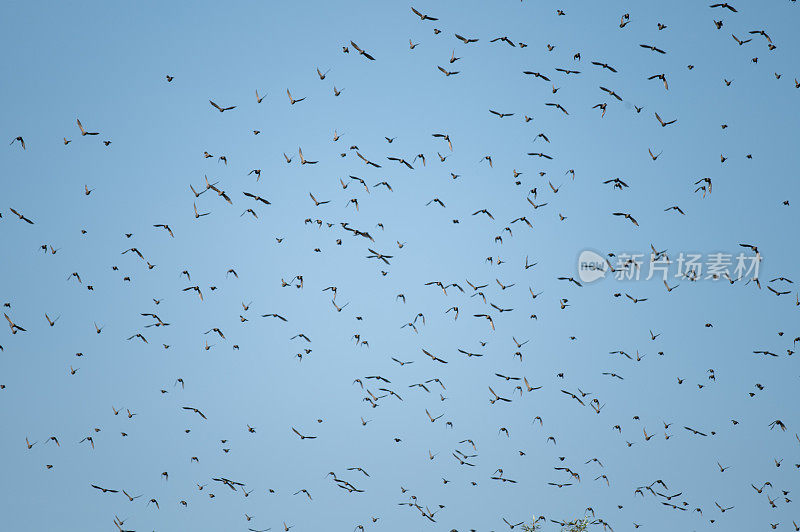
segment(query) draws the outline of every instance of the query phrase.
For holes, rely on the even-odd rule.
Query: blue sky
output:
[[[775,277],[797,280],[792,232],[797,226],[798,37],[794,2],[736,3],[736,13],[702,3],[460,2],[414,3],[439,21],[421,21],[406,4],[363,2],[214,5],[7,3],[0,38],[6,55],[3,134],[26,141],[3,147],[0,237],[6,252],[0,267],[2,309],[26,332],[0,332],[0,452],[6,459],[2,521],[11,530],[112,529],[115,514],[129,530],[283,530],[283,522],[297,530],[501,530],[534,514],[562,520],[591,509],[616,530],[734,530],[793,529],[795,487],[800,463],[796,402],[796,286]],[[759,246],[761,290],[753,282],[670,279],[671,293],[658,280],[620,281],[610,278],[579,287],[556,277],[576,277],[579,252],[649,253],[651,244],[674,258],[682,253],[751,253],[740,242]],[[686,512],[668,508],[662,496],[634,491],[661,478]],[[521,394],[494,373],[522,378],[543,389]],[[374,394],[387,387],[404,398],[382,397],[373,409],[355,378]],[[246,483],[248,498],[210,479],[221,476]],[[411,496],[435,513],[434,524],[406,504]],[[232,199],[230,205],[212,190],[196,198],[206,177]],[[365,491],[357,494],[338,489],[329,472]],[[95,490],[93,484],[144,496],[135,500]],[[693,191],[702,177],[714,182],[706,197]],[[368,257],[368,247],[393,257],[388,265]],[[570,467],[582,480],[558,489],[572,477],[554,467]],[[584,407],[562,392],[588,391]],[[154,313],[171,325],[155,328],[143,313]],[[602,182],[615,177],[630,185],[621,192]],[[341,224],[370,233],[374,243],[344,230]],[[490,404],[489,387],[513,402]],[[769,51],[765,37],[747,32],[764,28],[777,48]],[[490,480],[497,468],[518,484]],[[451,454],[478,454],[463,467]],[[99,135],[81,137],[75,119]],[[427,282],[459,283],[445,293]],[[280,283],[302,274],[302,289]],[[648,76],[665,72],[670,90]],[[486,303],[466,283],[483,284]],[[605,406],[598,415],[587,404],[595,397]],[[412,170],[386,158],[414,159]],[[453,151],[432,133],[449,133]],[[317,165],[299,165],[298,148]],[[544,73],[551,82],[521,74],[526,70]],[[517,46],[488,41],[506,34]],[[269,206],[246,198],[243,191],[262,196]],[[358,56],[351,39],[376,59]],[[661,128],[653,113],[677,123]],[[601,85],[621,95],[622,103],[600,90]],[[235,108],[220,114],[207,101]],[[639,227],[611,212],[631,213]],[[183,288],[199,285],[204,300]],[[299,440],[290,428],[318,438]],[[422,348],[449,362],[432,362]],[[480,39],[464,45],[454,34]],[[608,62],[617,74],[590,64]],[[544,105],[559,102],[570,115]],[[288,322],[260,316],[279,312]],[[175,238],[153,224],[169,224]],[[382,166],[368,167],[355,152]],[[36,223],[19,221],[11,207]],[[206,421],[182,406],[200,408]],[[777,418],[788,428],[769,430]],[[436,66],[460,73],[445,77]]]

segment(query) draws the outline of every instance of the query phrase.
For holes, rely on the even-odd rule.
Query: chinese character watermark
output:
[[[581,252],[578,258],[578,276],[583,283],[590,283],[604,278],[611,272],[617,281],[628,281],[649,280],[656,278],[666,283],[669,278],[678,279],[686,279],[691,281],[706,280],[716,281],[724,278],[730,282],[741,279],[758,280],[759,270],[763,258],[760,254],[750,255],[741,252],[737,254],[720,252],[707,253],[681,252],[672,261],[665,251],[658,252],[654,249],[649,255],[642,253],[625,253],[602,255],[594,251],[588,250]]]

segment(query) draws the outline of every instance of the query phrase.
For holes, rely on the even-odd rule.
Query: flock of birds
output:
[[[143,307],[116,298],[130,322],[112,323],[108,303],[80,306],[83,316],[69,311],[70,302],[47,300],[40,312],[23,311],[16,300],[2,301],[7,334],[0,337],[0,402],[6,410],[26,401],[26,390],[2,371],[10,358],[30,359],[21,371],[37,372],[28,340],[67,327],[82,330],[85,346],[77,345],[58,379],[84,379],[80,386],[127,377],[92,373],[94,337],[111,335],[124,349],[169,358],[186,351],[186,367],[166,378],[155,361],[152,370],[164,383],[156,390],[140,389],[163,400],[159,409],[139,406],[133,396],[123,405],[112,387],[95,400],[103,405],[92,426],[54,433],[31,415],[25,433],[4,426],[4,438],[48,475],[57,474],[73,453],[107,449],[140,459],[150,484],[105,481],[101,471],[71,479],[73,488],[107,511],[110,531],[161,530],[159,514],[170,508],[185,510],[237,496],[247,510],[230,517],[228,530],[300,530],[321,498],[359,507],[358,498],[383,489],[380,503],[354,511],[353,530],[515,530],[534,519],[541,527],[564,526],[575,515],[587,515],[595,528],[606,530],[658,530],[675,517],[685,530],[714,525],[738,531],[737,513],[765,515],[761,530],[800,530],[792,514],[793,482],[800,470],[796,404],[776,417],[768,408],[743,420],[734,414],[699,425],[664,412],[641,412],[625,420],[620,411],[631,398],[622,388],[642,366],[669,381],[673,394],[712,393],[727,371],[716,367],[697,377],[663,375],[651,365],[679,354],[664,347],[664,338],[683,333],[655,325],[638,333],[642,344],[607,348],[608,369],[578,378],[564,369],[545,374],[537,344],[548,328],[566,321],[587,288],[574,269],[548,280],[539,275],[548,259],[545,248],[518,255],[504,251],[533,237],[544,216],[568,225],[566,190],[591,179],[621,195],[636,185],[629,177],[589,176],[572,164],[562,167],[556,134],[537,128],[540,120],[502,103],[502,98],[480,111],[486,120],[531,122],[533,146],[506,176],[515,201],[490,207],[419,190],[407,192],[409,173],[434,167],[450,186],[470,187],[470,181],[450,162],[459,155],[460,132],[444,126],[414,139],[389,136],[378,139],[384,151],[361,149],[345,123],[331,134],[336,160],[350,166],[345,176],[326,172],[323,150],[299,146],[268,161],[254,153],[242,175],[231,175],[227,154],[199,146],[208,171],[187,181],[179,209],[156,219],[130,220],[137,228],[110,244],[101,268],[113,272],[114,282],[136,287],[151,303]],[[654,129],[679,130],[682,118],[626,98],[625,62],[574,50],[565,64],[519,71],[519,83],[543,83],[549,94],[537,113],[561,120],[581,118],[585,125],[621,112],[651,122]],[[736,456],[681,475],[671,470],[631,485],[619,484],[612,464],[625,467],[624,451],[660,444],[649,460],[658,461],[676,441],[681,454],[711,439],[720,447],[741,430],[762,441],[765,454],[777,440],[794,454],[769,457],[770,470],[740,484],[749,493],[746,507],[691,487],[697,475],[733,475],[750,456]],[[280,297],[260,297],[258,265],[233,264],[210,280],[189,265],[167,270],[169,246],[192,231],[211,231],[221,212],[233,212],[237,224],[255,224],[276,265],[288,245],[302,246],[304,261],[339,253],[327,266],[293,270],[266,280]],[[551,54],[558,45],[448,29],[447,17],[414,7],[407,14],[417,26],[408,51],[453,84],[465,74],[459,62],[477,47],[500,46],[531,53]],[[588,483],[592,493],[613,489],[615,505],[575,507],[573,516],[553,515],[534,499],[502,516],[490,505],[481,508],[486,524],[476,528],[459,522],[459,498],[446,496],[453,485],[502,493],[537,493],[542,487],[566,493]],[[266,413],[248,418],[210,403],[211,389],[225,388],[226,371],[243,371],[238,358],[274,345],[270,357],[290,359],[297,372],[279,375],[298,391],[265,404],[258,389],[233,394]],[[732,52],[749,51],[741,62],[754,63],[779,47],[780,38],[765,29],[748,27],[733,4],[717,3],[699,9],[714,37],[728,33]],[[259,106],[301,106],[316,98],[345,99],[353,89],[334,86],[327,96],[307,87],[287,88],[284,96],[254,90],[249,102],[213,95],[197,113],[248,114]],[[51,241],[31,243],[25,233],[43,225],[35,201],[24,207],[8,204],[0,215],[0,233],[32,245],[10,251],[52,261],[72,252]],[[332,469],[299,475],[292,484],[278,486],[248,470],[248,463],[276,459],[266,452],[279,436],[290,451],[276,461],[303,461],[306,453],[326,455]],[[286,167],[314,167],[330,186],[298,181],[284,186],[306,202],[293,220],[269,218],[283,199],[268,183]],[[475,233],[472,249],[459,253],[430,229],[410,232],[380,221],[380,215],[396,211],[396,196],[410,199],[399,215]],[[791,307],[800,306],[795,280],[786,272],[767,279],[727,277],[719,282],[731,290],[755,290]],[[100,299],[111,289],[92,268],[74,269],[54,261],[45,275]],[[592,70],[605,76],[589,115],[562,101],[559,93]],[[101,120],[83,117],[62,133],[64,149],[99,140],[102,149],[115,150]],[[640,308],[658,298],[677,298],[703,281],[690,273],[655,296],[639,297],[633,284],[611,294]],[[780,330],[777,343],[750,348],[759,363],[791,362],[800,336]],[[159,439],[167,423],[181,425],[169,446],[185,463],[143,466],[153,449],[141,439]],[[355,37],[339,44],[342,57],[365,74],[382,59],[380,52]],[[609,207],[606,219],[596,221],[614,231],[647,231],[644,213]],[[415,446],[406,466],[434,471],[435,488],[415,473],[402,484],[385,486],[398,475],[393,456],[401,446]],[[339,461],[343,451],[373,430],[382,431],[370,464]],[[668,35],[679,29],[660,22],[652,26],[653,42],[629,42],[637,52],[669,57]],[[713,176],[690,179],[681,192],[687,203],[714,199]],[[35,157],[45,134],[11,132],[14,156]],[[544,413],[548,408],[591,428],[570,448],[557,429],[575,434]],[[314,398],[333,363],[353,376],[328,398]],[[672,91],[677,73],[657,66],[645,77],[655,91]],[[92,231],[73,222],[66,208],[62,217],[42,231],[68,230],[92,240]],[[425,263],[408,263],[403,256],[425,240],[439,251]],[[430,61],[423,50],[431,39],[452,40],[452,54]],[[170,334],[197,307],[210,313],[186,335]],[[498,172],[493,154],[467,154],[477,173]],[[270,409],[299,411],[297,423],[279,426],[268,420]],[[105,201],[101,184],[81,184],[81,201]],[[657,165],[675,153],[655,147],[634,155]],[[476,401],[499,416],[465,416],[458,406]],[[670,255],[654,246],[642,265],[630,260],[617,268],[633,270]],[[612,449],[590,445],[595,430],[609,432],[617,443]],[[766,73],[777,82],[800,90],[800,81],[786,72]],[[181,73],[168,73],[161,91],[181,91]],[[292,515],[279,497],[307,502],[307,510]],[[627,506],[642,503],[649,518],[627,519]],[[623,12],[614,31],[624,32],[640,21]],[[689,209],[676,203],[663,209],[667,216],[691,216]],[[426,270],[432,262],[442,262],[451,274],[445,279]],[[310,414],[327,401],[338,404],[336,415]],[[758,243],[736,242],[740,249],[761,260]],[[315,80],[326,81],[334,69],[309,66]],[[589,339],[574,322],[566,344]],[[749,162],[756,154],[720,155],[723,168],[735,158]],[[243,341],[253,329],[267,331],[256,346]],[[474,253],[489,274],[472,278]],[[767,387],[758,383],[745,393],[755,402]],[[436,448],[414,436],[436,430]],[[224,293],[247,294],[233,309]],[[178,494],[159,495],[166,484],[179,483]],[[702,410],[706,395],[691,395],[693,408]],[[158,252],[148,252],[147,239],[159,238]],[[790,198],[780,198],[774,209],[790,209]],[[569,10],[552,9],[552,18],[569,17]],[[394,281],[399,278],[421,280],[411,287]],[[710,335],[713,319],[696,325]],[[163,275],[157,285],[147,284],[147,276]],[[51,350],[72,349],[52,339]],[[316,364],[318,384],[306,377]],[[257,439],[259,447],[246,447],[245,438]],[[210,244],[208,262],[220,259]],[[615,253],[608,253],[608,267],[614,270]],[[553,368],[572,362],[552,359]],[[724,78],[720,91],[735,82]]]

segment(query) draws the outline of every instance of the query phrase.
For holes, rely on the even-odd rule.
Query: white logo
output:
[[[585,283],[590,283],[600,279],[604,278],[607,272],[607,264],[604,257],[593,251],[589,250],[585,250],[580,253],[578,260],[578,274],[581,281]]]

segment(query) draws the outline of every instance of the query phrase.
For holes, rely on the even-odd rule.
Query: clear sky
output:
[[[793,1],[734,2],[735,11],[701,2],[449,1],[412,4],[438,21],[421,20],[408,4],[391,2],[79,3],[5,2],[0,28],[4,60],[2,130],[9,145],[1,147],[0,298],[10,321],[0,334],[0,457],[0,530],[115,530],[115,514],[125,530],[354,530],[503,530],[535,514],[558,520],[582,515],[587,507],[616,530],[772,530],[794,530],[799,470],[797,336],[798,120],[800,116],[798,7]],[[744,243],[758,246],[760,289],[750,275],[719,280],[676,278],[646,280],[652,245],[675,262],[681,254],[756,256]],[[641,279],[580,282],[577,256],[586,249],[603,255],[615,269],[625,254],[640,254]],[[222,477],[246,484],[235,490],[211,479]]]

